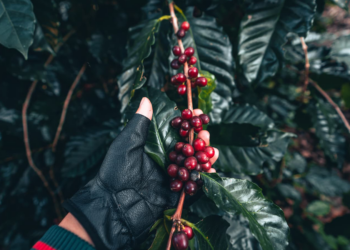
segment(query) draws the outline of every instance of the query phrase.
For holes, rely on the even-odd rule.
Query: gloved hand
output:
[[[97,249],[130,249],[136,246],[144,239],[153,223],[162,216],[164,210],[176,207],[180,194],[172,192],[169,187],[169,181],[164,172],[144,151],[145,144],[152,115],[152,105],[148,99],[144,98],[137,113],[131,120],[111,145],[99,171],[95,178],[94,178],[63,205],[80,223],[88,233]],[[140,110],[142,107],[150,110]]]

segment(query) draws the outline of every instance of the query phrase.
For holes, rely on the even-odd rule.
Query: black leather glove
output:
[[[97,249],[131,249],[138,245],[147,235],[149,230],[156,220],[162,217],[164,210],[175,207],[179,198],[179,193],[172,192],[169,187],[169,181],[164,172],[144,151],[150,120],[144,116],[136,113],[124,129],[114,141],[110,147],[97,176],[63,205],[82,225],[88,233],[95,245]]]

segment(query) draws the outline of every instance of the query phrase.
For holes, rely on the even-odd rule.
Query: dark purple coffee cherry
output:
[[[172,162],[176,162],[177,157],[177,153],[175,151],[171,151],[169,154],[169,160]]]
[[[175,117],[171,122],[171,126],[174,128],[180,128],[181,126],[182,121],[181,117]]]
[[[186,182],[184,186],[185,190],[185,193],[191,196],[195,194],[197,192],[198,188],[197,184],[195,184],[197,183],[191,180],[190,180]]]
[[[170,189],[175,192],[178,192],[182,190],[183,186],[183,182],[177,179],[176,179],[170,182]]]
[[[202,114],[199,116],[202,121],[203,124],[207,124],[211,121],[210,120],[209,116],[205,114]]]
[[[173,61],[172,59],[171,66],[173,69],[179,69],[181,65],[180,64],[178,60],[179,59],[174,59]]]
[[[188,238],[185,232],[177,232],[173,234],[172,241],[172,246],[173,246],[175,250],[186,250],[188,247]]]
[[[170,177],[177,177],[178,171],[179,171],[179,167],[175,164],[170,164],[167,169],[167,172]]]
[[[190,175],[190,174],[187,168],[181,167],[180,169],[179,167],[177,174],[178,178],[182,181],[187,181],[189,179]]]
[[[179,39],[181,39],[185,36],[186,32],[185,30],[181,29],[180,28],[176,34]]]

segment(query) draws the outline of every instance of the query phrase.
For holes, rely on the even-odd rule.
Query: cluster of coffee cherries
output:
[[[205,144],[205,141],[200,138],[196,138],[193,143],[193,147],[190,143],[178,142],[175,144],[174,151],[169,152],[169,158],[172,163],[168,166],[167,171],[168,175],[172,178],[170,185],[171,191],[178,192],[184,188],[186,194],[190,195],[194,195],[203,184],[199,172],[205,172],[209,171],[212,165],[209,160],[215,155],[214,148]],[[172,126],[178,128],[181,126],[180,130],[180,134],[184,137],[187,136],[191,127],[202,129],[202,123],[207,124],[210,118],[206,115],[200,115],[203,117],[192,116],[192,111],[188,109],[184,109],[181,117],[177,117],[172,120]],[[186,131],[186,136],[181,132],[182,131]],[[181,122],[177,122],[180,118]],[[176,124],[173,123],[175,119]]]
[[[178,57],[171,62],[171,67],[174,69],[179,69],[185,62],[189,63],[188,76],[191,81],[191,88],[195,88],[196,86],[203,87],[207,86],[207,79],[204,77],[198,77],[198,69],[192,65],[195,65],[197,61],[196,57],[193,56],[195,51],[194,48],[190,47],[186,48],[183,54],[181,51],[181,48],[178,46],[174,46],[172,50],[174,55]],[[183,95],[186,93],[187,89],[185,82],[186,82],[186,77],[184,73],[179,73],[171,77],[171,83],[176,86],[177,86],[177,90],[178,94]],[[181,39],[184,35],[180,38],[179,33],[184,34],[190,27],[188,22],[183,22],[180,29],[176,35]]]
[[[192,239],[194,236],[192,228],[188,226],[183,226],[182,230],[179,231],[174,233],[172,239],[172,243],[173,247],[177,250],[184,250],[188,248],[188,241]]]
[[[193,116],[192,112],[190,109],[186,109],[182,111],[181,116],[182,117],[175,117],[171,122],[171,126],[174,128],[179,129],[179,133],[181,137],[187,137],[189,134],[190,129],[193,128],[196,133],[199,133],[202,129],[203,131],[203,125],[204,125],[208,124],[210,120],[209,116],[205,114],[201,114],[200,116]]]

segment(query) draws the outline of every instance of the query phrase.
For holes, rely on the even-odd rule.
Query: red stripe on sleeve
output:
[[[33,247],[33,249],[38,250],[56,250],[56,249],[52,247],[41,241],[38,241]]]

